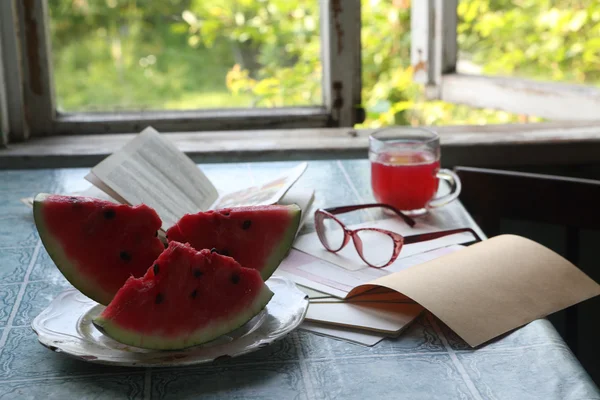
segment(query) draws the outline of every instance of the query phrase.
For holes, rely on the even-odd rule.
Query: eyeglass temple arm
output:
[[[328,212],[332,214],[340,214],[358,210],[368,208],[385,208],[392,211],[397,215],[403,219],[409,226],[413,227],[416,223],[413,219],[403,213],[390,205],[377,203],[370,204],[359,205],[347,206],[343,206],[324,209]]]
[[[475,237],[477,242],[481,242],[481,239],[473,229],[469,228],[461,228],[459,229],[447,230],[443,231],[412,235],[404,237],[404,244],[409,244],[432,240],[451,235],[465,232],[469,232]]]

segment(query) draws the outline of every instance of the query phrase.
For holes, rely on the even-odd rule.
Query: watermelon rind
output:
[[[288,228],[282,236],[281,240],[277,247],[275,247],[265,263],[264,267],[260,272],[264,282],[266,281],[278,267],[286,256],[291,248],[297,233],[301,218],[301,210],[299,206],[293,204],[288,206],[290,215],[292,219]]]
[[[114,320],[110,320],[99,316],[93,320],[93,324],[101,331],[108,336],[121,343],[136,347],[157,350],[178,350],[206,343],[232,331],[242,326],[263,310],[273,296],[273,292],[267,287],[264,284],[262,289],[251,304],[240,313],[233,318],[226,320],[221,319],[197,331],[180,338],[166,338],[161,336],[151,335],[144,335],[134,331],[119,326]]]
[[[67,280],[75,287],[88,297],[104,305],[108,305],[113,298],[113,294],[106,292],[89,280],[81,277],[76,266],[65,253],[61,245],[49,231],[44,219],[44,201],[51,195],[46,193],[40,193],[34,198],[33,207],[33,211],[34,219],[41,241],[52,260]]]

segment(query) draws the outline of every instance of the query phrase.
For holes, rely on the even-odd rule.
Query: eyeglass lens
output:
[[[362,243],[362,250],[356,249],[362,252],[362,256],[364,260],[371,265],[377,267],[383,267],[390,261],[394,253],[394,241],[390,236],[384,233],[375,230],[365,229],[356,232],[356,234]]]
[[[316,228],[320,239],[323,245],[328,249],[332,251],[338,251],[342,246],[344,241],[345,235],[344,229],[342,225],[334,219],[324,214],[318,214],[316,221]]]

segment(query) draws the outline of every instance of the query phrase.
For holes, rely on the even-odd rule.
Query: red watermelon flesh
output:
[[[232,257],[244,267],[258,270],[264,280],[268,279],[279,265],[289,250],[295,237],[300,221],[301,211],[299,207],[295,205],[284,206],[279,205],[228,208],[215,211],[200,212],[196,214],[186,214],[176,224],[167,231],[167,237],[169,241],[173,240],[189,244],[198,250],[205,249],[210,249],[224,255]]]
[[[87,296],[101,304],[107,305],[130,276],[142,276],[153,262],[164,250],[164,246],[157,236],[157,231],[161,226],[162,222],[154,210],[145,205],[131,207],[89,197],[40,194],[34,198],[34,219],[43,244],[53,261],[69,282]]]
[[[103,332],[117,341],[134,346],[151,349],[180,349],[208,342],[241,326],[260,312],[274,295],[264,283],[258,271],[241,267],[234,259],[204,250],[198,252],[188,245],[172,241],[143,277],[128,279],[109,305],[93,322]]]

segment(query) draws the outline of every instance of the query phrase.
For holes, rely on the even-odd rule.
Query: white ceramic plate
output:
[[[50,349],[88,362],[124,366],[150,367],[180,366],[207,363],[219,358],[235,357],[258,350],[283,337],[301,324],[308,308],[308,297],[297,288],[294,283],[284,278],[273,276],[266,282],[274,295],[264,310],[243,326],[206,344],[178,351],[163,351],[143,349],[122,344],[106,336],[93,326],[92,319],[103,311],[104,307],[83,295],[77,289],[70,289],[62,293],[41,313],[32,321],[32,328],[37,333],[40,343]]]

